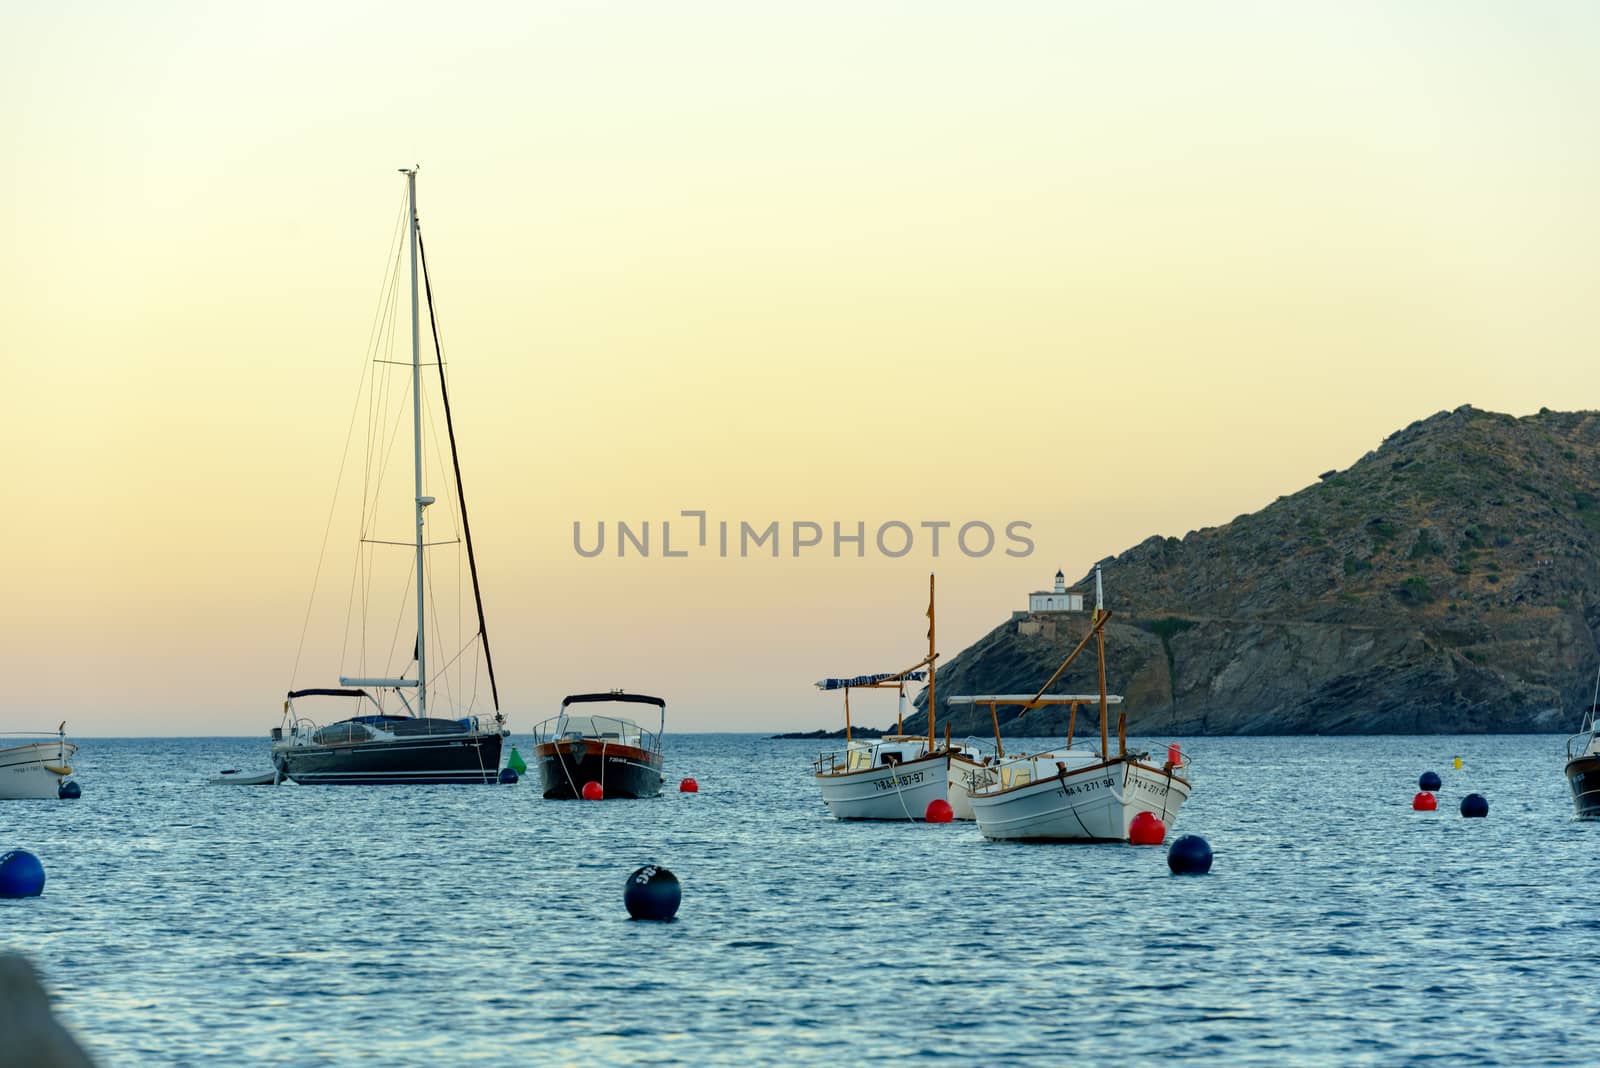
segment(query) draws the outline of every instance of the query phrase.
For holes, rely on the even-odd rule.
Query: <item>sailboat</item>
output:
[[[1157,766],[1149,754],[1128,751],[1124,715],[1117,716],[1117,754],[1110,754],[1108,708],[1122,699],[1106,692],[1104,627],[1112,614],[1105,609],[1101,569],[1095,568],[1096,604],[1089,631],[1045,684],[1032,697],[1015,695],[974,695],[948,698],[951,703],[988,704],[994,720],[998,757],[970,780],[969,800],[981,833],[989,839],[1055,841],[1128,841],[1130,824],[1141,811],[1155,815],[1169,831],[1191,791],[1189,761],[1178,746],[1169,746],[1163,763]],[[1003,704],[1030,709],[1052,705],[1068,705],[1071,709],[1066,747],[1062,751],[1003,756],[996,707]],[[1092,640],[1097,646],[1099,687],[1097,694],[1052,694],[1048,692]],[[1077,706],[1093,701],[1099,707],[1100,751],[1073,747]]]
[[[922,820],[926,814],[928,804],[946,798],[952,748],[937,745],[934,715],[936,640],[934,598],[934,577],[930,575],[928,650],[923,658],[901,671],[820,680],[815,685],[820,691],[843,691],[846,738],[845,750],[823,753],[813,762],[812,771],[825,805],[835,818],[858,820]],[[849,698],[851,690],[895,688],[901,695],[902,731],[873,739],[854,739]],[[927,736],[903,734],[904,684],[927,679],[929,720]]]
[[[1600,671],[1597,671],[1595,690],[1580,733],[1569,738],[1567,745],[1567,759],[1565,771],[1573,797],[1576,814],[1581,819],[1600,819],[1600,732],[1595,723],[1596,712],[1600,709]]]
[[[54,799],[66,796],[78,786],[69,779],[74,772],[69,762],[77,750],[76,745],[65,740],[65,725],[63,721],[55,732],[5,732],[30,737],[38,737],[51,733],[55,734],[54,741],[39,741],[0,747],[0,800],[23,799]]]
[[[406,521],[413,525],[413,537],[401,542],[371,536],[377,505],[363,490],[362,547],[400,546],[414,552],[414,572],[407,570],[407,585],[415,588],[415,635],[411,661],[396,672],[339,676],[339,686],[290,689],[284,702],[283,725],[272,729],[272,757],[276,777],[302,784],[375,784],[496,783],[503,740],[509,733],[499,706],[483,611],[481,591],[460,473],[443,359],[416,205],[416,168],[400,170],[406,177],[405,219],[410,266],[411,357],[409,369],[412,475]],[[433,578],[427,549],[455,541],[429,542],[426,511],[437,499],[424,493],[424,381],[420,339],[419,260],[427,301],[452,471],[460,533],[464,540],[478,627],[470,639],[430,675],[429,596]],[[438,715],[449,687],[447,672],[470,648],[482,653],[493,703],[493,717],[462,713],[459,708]],[[369,476],[382,491],[384,463],[394,439],[384,418],[376,435],[368,435]],[[302,709],[313,698],[356,704],[356,713],[322,726]],[[373,408],[392,415],[398,431],[404,408],[390,414],[377,394],[378,365],[406,364],[374,357]],[[372,570],[364,558],[352,588],[352,601],[372,591]],[[398,260],[389,295],[397,297]],[[362,638],[368,618],[363,599]]]

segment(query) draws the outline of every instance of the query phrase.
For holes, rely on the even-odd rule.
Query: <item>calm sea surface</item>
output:
[[[23,845],[42,857],[49,880],[42,898],[0,902],[0,947],[25,951],[48,977],[61,1013],[102,1065],[253,1063],[880,1064],[1203,1058],[1226,1064],[1600,1064],[1590,997],[1600,965],[1600,902],[1593,899],[1600,825],[1575,821],[1562,773],[1563,739],[1554,736],[1192,739],[1196,788],[1175,832],[1204,834],[1217,853],[1211,876],[1171,877],[1159,848],[986,843],[972,825],[846,824],[827,816],[807,773],[820,744],[737,735],[667,735],[667,775],[697,777],[702,792],[642,802],[543,802],[526,778],[518,787],[240,788],[204,784],[220,767],[267,768],[265,739],[79,739],[80,802],[0,802],[0,850]],[[684,905],[673,924],[630,923],[621,902],[626,876],[647,861],[666,865],[683,881]],[[1432,768],[1445,779],[1437,814],[1409,810],[1418,774]],[[1457,803],[1470,790],[1490,799],[1488,819],[1462,820]]]

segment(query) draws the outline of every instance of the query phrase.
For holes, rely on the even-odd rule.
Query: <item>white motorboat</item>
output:
[[[55,733],[55,740],[31,742],[0,748],[0,800],[23,799],[56,799],[63,796],[63,787],[76,786],[70,780],[73,770],[70,761],[77,751],[77,746],[65,740],[65,722],[54,732],[6,732],[12,736],[40,738]]]
[[[859,820],[922,820],[931,801],[946,799],[952,748],[937,746],[934,721],[935,647],[934,579],[931,575],[927,656],[902,671],[822,680],[815,684],[819,690],[844,690],[846,745],[844,750],[824,753],[813,762],[813,775],[825,804],[835,818]],[[900,693],[902,731],[873,739],[854,740],[850,716],[850,690],[892,688]],[[906,683],[928,679],[929,726],[927,736],[903,734]]]
[[[1103,608],[1103,586],[1096,568],[1096,609],[1089,632],[1039,691],[1032,695],[985,695],[949,697],[951,703],[988,704],[995,723],[997,758],[973,774],[968,798],[980,831],[989,839],[1051,841],[1129,841],[1129,827],[1140,812],[1151,812],[1170,831],[1191,789],[1188,761],[1176,744],[1168,747],[1164,764],[1156,765],[1148,753],[1131,753],[1127,750],[1125,715],[1118,716],[1116,756],[1109,755],[1108,706],[1121,703],[1122,697],[1105,693],[1104,626],[1111,614]],[[1068,705],[1071,709],[1066,747],[1058,752],[1003,756],[996,709],[1000,705],[1020,705],[1023,711],[1049,705]],[[1097,643],[1099,691],[1095,694],[1051,694],[1047,693],[1092,639]],[[1076,713],[1079,704],[1097,703],[1100,714],[1100,749],[1074,748]]]

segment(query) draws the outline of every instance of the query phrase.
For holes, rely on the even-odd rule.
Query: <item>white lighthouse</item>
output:
[[[1029,611],[1033,613],[1062,612],[1081,612],[1083,608],[1083,598],[1081,594],[1068,591],[1063,571],[1058,570],[1054,577],[1054,586],[1052,590],[1033,591],[1029,596]]]

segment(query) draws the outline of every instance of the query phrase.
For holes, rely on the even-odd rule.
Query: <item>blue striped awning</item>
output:
[[[927,677],[927,671],[918,670],[904,673],[885,673],[842,678],[831,678],[820,680],[815,685],[819,690],[835,690],[850,687],[859,687],[890,680],[921,681]]]

